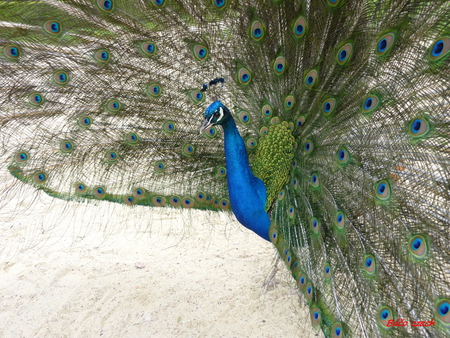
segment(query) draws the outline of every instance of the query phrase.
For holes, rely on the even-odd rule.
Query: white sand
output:
[[[300,304],[295,284],[281,263],[274,281],[264,293],[265,279],[269,276],[274,263],[275,249],[271,245],[225,217],[213,218],[214,226],[204,220],[204,214],[189,213],[163,209],[155,218],[155,209],[147,208],[153,215],[150,228],[140,229],[131,228],[100,230],[90,223],[87,230],[79,223],[72,226],[65,223],[74,219],[63,220],[51,231],[39,232],[39,217],[44,214],[35,210],[29,216],[16,215],[12,218],[0,218],[1,237],[0,242],[0,336],[5,337],[227,337],[314,337],[318,334],[311,330],[308,308]],[[83,213],[84,220],[105,221],[105,215],[95,218],[102,212],[101,205],[73,209]],[[41,210],[72,213],[66,206],[58,211],[55,205],[46,203]],[[4,207],[1,214],[12,214]]]

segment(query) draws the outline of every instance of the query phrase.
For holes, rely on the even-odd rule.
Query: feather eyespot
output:
[[[195,151],[195,147],[191,144],[185,144],[184,146],[183,144],[182,151],[183,155],[187,156],[191,156],[193,155]]]
[[[216,127],[215,126],[211,126],[213,127],[208,128],[204,133],[207,137],[213,139],[211,138],[215,138],[218,134],[218,131]]]
[[[151,0],[152,5],[156,7],[157,8],[163,8],[166,4],[166,0]]]
[[[33,181],[38,184],[42,184],[46,182],[47,180],[47,176],[43,171],[39,171],[33,174]]]
[[[30,94],[29,93],[28,98],[29,102],[33,105],[38,106],[42,105],[44,102],[45,101],[43,95],[39,93],[35,92]]]
[[[378,109],[381,105],[381,99],[379,95],[375,93],[372,93],[367,96],[363,99],[361,109],[362,109],[362,113],[368,116],[369,116]]]
[[[430,133],[432,129],[431,124],[428,120],[427,118],[421,117],[416,117],[409,122],[409,125],[408,130],[411,137],[417,139],[426,137]]]
[[[346,43],[345,45],[340,48],[337,54],[336,59],[338,64],[342,66],[346,64],[350,61],[353,51],[353,43]]]
[[[224,198],[219,201],[219,207],[223,210],[228,210],[229,208],[229,200],[225,198]]]
[[[304,116],[299,116],[301,117],[297,118],[296,123],[296,127],[298,128],[304,125],[304,124],[306,120]]]
[[[335,98],[328,98],[323,102],[322,109],[323,113],[326,117],[330,117],[333,113],[334,112],[336,107],[337,101]]]
[[[315,234],[318,234],[320,230],[320,223],[318,219],[314,217],[311,221],[311,225],[312,229]]]
[[[153,196],[152,202],[154,206],[162,207],[166,205],[166,199],[164,197],[160,196],[155,196],[154,198]]]
[[[155,171],[160,173],[165,171],[165,166],[164,162],[159,161],[155,163],[154,168]]]
[[[136,204],[136,200],[135,200],[134,196],[130,195],[127,195],[123,197],[123,201],[126,205],[131,206]]]
[[[391,308],[387,306],[381,306],[378,311],[377,320],[380,325],[385,329],[387,330],[392,328],[393,327],[389,325],[389,320],[394,320],[394,314]]]
[[[77,194],[83,194],[87,192],[87,187],[84,183],[78,182],[74,184],[75,192]]]
[[[252,76],[250,72],[247,68],[243,67],[241,67],[238,71],[238,80],[240,84],[246,85],[250,83],[252,78]]]
[[[3,48],[3,54],[8,58],[13,60],[17,60],[20,56],[21,55],[21,51],[19,47],[16,45],[8,45]]]
[[[350,161],[351,157],[350,158],[350,154],[346,147],[343,146],[339,148],[336,154],[336,157],[339,165],[343,166],[347,165]]]
[[[328,262],[326,264],[325,262],[324,269],[324,275],[326,279],[331,279],[332,275],[332,271],[331,266]]]
[[[384,35],[377,41],[376,50],[376,54],[380,56],[384,56],[387,55],[394,45],[397,35],[395,32],[391,32]]]
[[[260,135],[267,135],[269,130],[267,127],[263,126],[264,127],[261,127],[259,131]]]
[[[75,146],[73,142],[69,140],[63,140],[60,144],[60,150],[64,153],[70,153],[74,150]]]
[[[215,8],[221,10],[225,8],[228,4],[228,0],[212,0],[212,3]]]
[[[133,195],[136,199],[140,200],[138,199],[142,199],[144,198],[146,193],[144,189],[142,188],[137,188],[133,190]]]
[[[391,197],[391,186],[389,181],[387,180],[382,180],[378,182],[377,182],[375,186],[375,196],[381,201],[388,201]]]
[[[250,26],[250,35],[252,39],[256,41],[260,41],[264,38],[265,32],[264,26],[263,25],[260,21],[256,20],[252,22],[252,23]]]
[[[310,303],[313,298],[314,294],[314,288],[311,282],[308,282],[306,285],[305,292],[305,296],[308,303]]]
[[[288,95],[284,100],[284,108],[287,110],[291,110],[295,105],[295,97],[292,95]]]
[[[118,112],[122,109],[122,105],[119,100],[114,99],[107,101],[106,107],[109,112],[114,113]]]
[[[65,71],[61,70],[54,73],[53,74],[52,79],[54,83],[60,85],[64,85],[68,83],[69,81],[69,74]]]
[[[247,139],[246,144],[249,149],[254,149],[256,147],[257,143],[256,139],[252,138],[248,138],[250,139]]]
[[[100,186],[98,186],[93,189],[94,196],[99,199],[103,199],[106,195],[106,192],[104,188]]]
[[[105,64],[109,62],[111,57],[109,51],[105,49],[100,49],[94,52],[94,59],[100,63],[101,64]]]
[[[311,154],[313,152],[314,148],[314,143],[311,141],[313,140],[307,139],[305,143],[304,150],[305,148],[305,153],[307,154]]]
[[[170,196],[169,202],[171,206],[175,207],[179,207],[181,204],[181,200],[179,196],[172,196],[171,198]]]
[[[239,121],[244,124],[248,124],[251,121],[250,116],[248,113],[249,112],[244,111],[240,113],[239,112],[238,118],[239,116]]]
[[[364,271],[369,275],[374,275],[376,271],[376,261],[373,255],[365,255],[363,263]]]
[[[343,328],[341,323],[337,322],[338,323],[333,324],[331,331],[331,337],[334,338],[342,338],[343,336]]]
[[[182,207],[186,208],[190,208],[194,207],[194,202],[191,198],[187,197],[184,197],[181,202]]]
[[[435,41],[430,48],[429,57],[432,61],[437,61],[443,59],[449,55],[450,55],[450,37],[447,36],[443,36]]]
[[[203,102],[205,98],[205,96],[203,92],[199,90],[194,90],[189,93],[189,97],[191,98],[192,102],[196,104],[197,103]]]
[[[132,146],[137,144],[139,141],[139,137],[136,133],[132,132],[129,133],[125,135],[125,140],[127,144],[132,145]]]
[[[206,194],[204,192],[200,191],[201,192],[197,192],[195,197],[196,201],[200,203],[204,203],[206,200]]]
[[[90,127],[92,123],[92,119],[90,117],[86,116],[81,116],[78,120],[77,122],[80,127],[84,128],[88,128]]]
[[[155,54],[157,50],[156,44],[154,42],[150,41],[145,41],[140,44],[140,49],[142,53],[146,56],[151,56]]]
[[[160,96],[162,92],[162,88],[160,84],[156,83],[149,83],[147,87],[147,92],[151,97],[156,98]]]
[[[208,48],[206,46],[198,44],[193,47],[193,52],[196,59],[200,61],[207,59],[209,52]]]
[[[280,124],[280,118],[278,117],[273,117],[270,121],[271,125],[276,125]]]
[[[427,257],[428,253],[428,247],[427,242],[425,237],[421,235],[415,235],[410,238],[408,245],[408,249],[412,256],[418,259],[423,259]]]
[[[278,200],[283,200],[285,196],[285,191],[283,190],[282,189],[278,195]]]
[[[314,87],[317,82],[318,77],[318,73],[317,70],[313,69],[314,70],[310,70],[306,75],[304,79],[304,81],[306,88],[310,89]]]
[[[43,27],[46,32],[52,35],[58,35],[61,31],[61,26],[59,22],[55,20],[49,20],[44,23]]]
[[[165,133],[171,134],[176,130],[176,126],[174,122],[172,121],[167,121],[165,122],[164,123],[162,129]]]
[[[286,59],[282,56],[278,56],[275,60],[273,64],[273,69],[276,75],[280,75],[284,73],[286,69],[286,64],[287,66]]]
[[[287,211],[288,217],[290,218],[294,218],[295,210],[293,206],[290,206]]]
[[[271,105],[267,104],[265,104],[261,109],[261,115],[266,118],[270,118],[271,117],[273,113],[273,109]]]
[[[114,163],[118,159],[118,155],[117,152],[113,151],[106,151],[105,155],[105,159],[110,163]]]
[[[226,177],[227,172],[225,167],[223,166],[219,166],[221,167],[218,167],[216,171],[216,175],[220,177]]]
[[[97,0],[97,4],[101,10],[106,11],[104,12],[109,12],[113,10],[114,6],[113,0]]]
[[[436,302],[435,309],[435,311],[437,318],[441,324],[443,324],[446,328],[450,327],[450,300],[448,299],[441,299]]]
[[[304,37],[305,34],[307,30],[307,23],[304,17],[298,17],[294,23],[293,26],[293,33],[295,38],[299,39],[303,37]]]
[[[311,318],[311,322],[312,326],[316,328],[320,326],[321,322],[321,313],[318,307],[313,307],[310,313]]]
[[[336,214],[335,218],[335,222],[334,222],[336,226],[339,230],[343,230],[345,226],[345,223],[346,219],[345,215],[342,211],[338,211]]]
[[[315,188],[319,187],[320,183],[319,176],[317,173],[313,173],[311,176],[310,180],[310,184],[311,184],[313,188]]]
[[[30,156],[29,156],[28,152],[22,151],[20,151],[14,155],[14,158],[15,162],[20,163],[18,164],[24,163],[28,161]]]
[[[272,244],[276,245],[278,240],[278,230],[277,226],[273,223],[272,223],[269,228],[269,238],[272,243]]]

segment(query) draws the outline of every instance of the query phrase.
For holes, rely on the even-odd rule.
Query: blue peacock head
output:
[[[232,114],[226,106],[224,106],[219,100],[212,103],[206,110],[204,114],[205,119],[200,129],[200,134],[212,126],[217,125],[221,125],[227,121],[228,121]]]

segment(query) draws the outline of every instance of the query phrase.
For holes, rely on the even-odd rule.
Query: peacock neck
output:
[[[230,118],[222,124],[224,131],[224,143],[227,173],[227,178],[230,201],[233,212],[240,223],[257,234],[264,239],[269,240],[268,234],[270,225],[270,221],[265,209],[266,198],[265,187],[262,181],[253,175],[250,169],[245,145],[244,141],[240,135],[236,125],[231,115]]]

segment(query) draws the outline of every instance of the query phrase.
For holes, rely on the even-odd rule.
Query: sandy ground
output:
[[[50,199],[24,217],[21,212],[5,218],[13,212],[2,206],[0,252],[0,336],[5,337],[228,337],[311,337],[322,336],[310,329],[310,321],[307,307],[301,304],[293,281],[281,263],[274,280],[266,283],[274,265],[275,250],[272,245],[241,227],[227,217],[210,216],[205,222],[204,213],[179,211],[154,209],[147,208],[145,213],[152,212],[151,224],[143,229],[132,227],[108,229],[107,212],[113,218],[117,209],[104,211],[101,206],[76,207],[72,210],[63,202],[60,207]],[[41,217],[51,209],[56,215],[69,214],[66,218],[57,218],[57,226],[52,230],[42,228]],[[133,223],[127,219],[126,224],[136,224],[142,221],[142,216]],[[81,221],[75,219],[74,213],[82,216]]]

